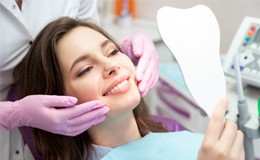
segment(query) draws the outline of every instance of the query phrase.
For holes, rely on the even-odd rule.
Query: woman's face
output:
[[[106,106],[110,108],[110,112],[108,113],[108,117],[118,115],[131,110],[140,102],[140,94],[137,87],[135,77],[135,68],[131,60],[124,54],[118,51],[117,46],[100,33],[90,28],[84,27],[77,27],[65,35],[57,44],[57,55],[64,83],[65,93],[67,95],[78,97],[78,103],[81,103],[93,100],[100,100],[104,102]]]

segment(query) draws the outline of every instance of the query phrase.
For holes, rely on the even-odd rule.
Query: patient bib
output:
[[[115,148],[103,157],[102,160],[196,160],[198,153],[199,149],[201,146],[204,135],[190,132],[186,131],[182,131],[178,132],[154,133],[150,133],[144,137],[140,139],[126,144]]]

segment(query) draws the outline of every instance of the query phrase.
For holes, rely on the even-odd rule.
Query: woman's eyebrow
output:
[[[113,42],[111,41],[108,39],[104,41],[101,43],[101,48],[103,48],[108,44]]]
[[[82,56],[76,59],[73,63],[71,67],[69,72],[71,72],[71,71],[75,65],[82,61],[83,61],[89,58],[89,56],[87,55],[83,55],[85,56]]]

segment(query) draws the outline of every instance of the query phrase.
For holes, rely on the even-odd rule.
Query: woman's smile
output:
[[[118,84],[110,90],[103,95],[105,96],[114,95],[124,93],[128,91],[130,89],[131,85],[129,81],[127,80],[126,80],[122,81],[122,82]]]

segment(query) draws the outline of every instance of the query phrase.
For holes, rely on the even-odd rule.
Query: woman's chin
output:
[[[109,109],[111,110],[107,113],[107,117],[116,117],[124,114],[125,113],[132,112],[134,108],[136,108],[140,102],[141,98],[140,96],[138,97],[137,97],[133,99],[133,97],[130,101],[130,99],[122,101],[113,102],[112,104],[107,104],[107,107],[111,108]]]

